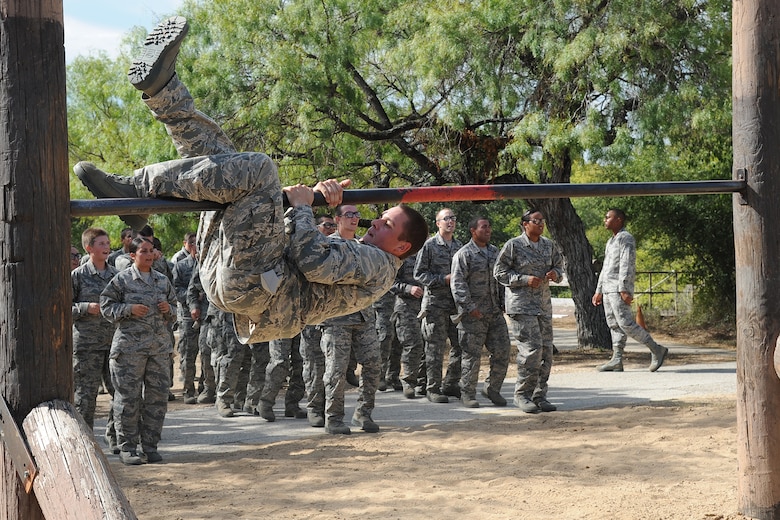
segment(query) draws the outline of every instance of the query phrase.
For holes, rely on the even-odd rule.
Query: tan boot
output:
[[[601,372],[607,371],[610,372],[623,372],[623,365],[622,361],[623,357],[623,347],[613,347],[613,355],[611,359],[605,364],[601,365],[596,369]]]

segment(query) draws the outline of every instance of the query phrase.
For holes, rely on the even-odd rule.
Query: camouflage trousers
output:
[[[424,357],[424,346],[420,321],[417,317],[420,310],[420,300],[408,300],[403,298],[398,298],[395,308],[395,328],[398,341],[401,347],[401,364],[402,374],[400,379],[412,387],[417,386],[422,361]]]
[[[462,350],[461,368],[462,372],[460,381],[461,391],[464,396],[472,397],[476,396],[476,387],[479,375],[481,356],[483,346],[487,349],[490,355],[489,373],[485,380],[485,387],[500,392],[508,368],[510,347],[510,342],[507,325],[503,313],[486,314],[480,320],[469,315],[463,317],[462,321],[457,325],[460,346]]]
[[[206,391],[216,392],[216,376],[214,368],[214,358],[215,354],[212,349],[212,345],[219,342],[219,338],[221,334],[221,329],[219,323],[214,321],[213,316],[206,319],[202,320],[198,339],[198,349],[200,356],[200,366],[201,370],[200,381]]]
[[[282,198],[281,188],[275,164],[266,154],[248,152],[238,153],[233,144],[216,123],[194,107],[191,95],[175,74],[163,91],[145,101],[157,120],[164,124],[182,159],[149,165],[136,172],[136,185],[150,196],[169,196],[197,201],[206,200],[229,204],[225,210],[202,212],[198,235],[199,266],[202,283],[210,302],[227,311],[255,317],[266,309],[272,295],[263,288],[262,275],[278,266],[282,260],[285,244]]]
[[[293,338],[273,340],[269,342],[269,361],[267,366],[265,384],[259,400],[270,406],[274,405],[277,396],[289,375],[289,381],[285,396],[285,409],[296,409],[305,392],[303,377],[303,361],[300,351],[301,339],[299,335]]]
[[[300,351],[303,363],[302,375],[307,398],[307,412],[320,416],[324,416],[325,402],[325,391],[323,378],[325,371],[325,355],[320,345],[322,334],[320,327],[309,325],[302,330],[300,337]]]
[[[323,327],[321,343],[325,356],[325,370],[324,379],[326,402],[325,408],[326,418],[330,421],[341,421],[344,417],[344,401],[345,377],[351,351],[353,346],[357,362],[362,365],[358,399],[358,410],[364,415],[370,416],[375,404],[375,396],[380,377],[381,361],[374,320],[372,320],[356,324]]]
[[[102,381],[104,365],[108,357],[109,350],[74,350],[73,361],[74,405],[90,428],[94,428],[94,417],[97,397]],[[109,409],[109,424],[113,423],[113,413]],[[113,397],[113,386],[109,385],[108,389]]]
[[[211,344],[212,353],[215,360],[214,365],[216,384],[216,397],[227,404],[234,404],[235,396],[238,392],[242,369],[246,373],[246,359],[250,359],[250,347],[239,342],[233,329],[231,315],[220,311],[213,319],[214,333],[214,340]],[[245,387],[247,377],[243,382]]]
[[[510,315],[510,325],[513,337],[518,341],[517,366],[517,379],[514,393],[516,397],[521,398],[525,397],[534,401],[546,399],[549,378],[553,362],[553,332],[551,316]]]
[[[425,360],[427,375],[427,392],[441,393],[448,389],[457,389],[461,376],[461,350],[457,326],[451,321],[450,315],[455,312],[444,309],[428,309],[421,323],[421,331],[424,342]],[[448,339],[450,344],[449,356],[446,376],[443,381],[443,361]]]
[[[397,338],[395,330],[394,310],[395,296],[388,292],[389,295],[384,296],[374,304],[377,335],[380,346],[380,354],[382,362],[382,369],[380,375],[380,380],[393,381],[399,379],[401,348]]]
[[[252,406],[256,406],[259,402],[260,396],[265,385],[265,380],[266,368],[269,361],[269,342],[249,343],[250,356],[248,364],[245,357],[245,364],[243,365],[238,384],[238,390],[236,394],[236,402],[243,402]]]
[[[622,299],[620,293],[607,293],[603,295],[603,302],[606,320],[611,334],[613,350],[614,348],[624,349],[628,336],[646,346],[652,351],[658,345],[647,331],[636,323],[630,305],[626,304]]]
[[[110,359],[111,378],[115,391],[113,401],[113,407],[118,446],[124,451],[134,451],[140,443],[143,451],[156,451],[160,437],[167,408],[170,383],[170,354],[149,354],[120,352]]]
[[[195,381],[197,357],[199,350],[199,329],[193,328],[195,321],[189,317],[180,313],[178,317],[179,329],[179,336],[177,348],[179,354],[180,372],[183,382],[183,387],[185,395],[195,395]]]

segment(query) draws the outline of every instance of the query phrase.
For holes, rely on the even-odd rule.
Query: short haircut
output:
[[[427,223],[425,219],[419,212],[404,204],[397,206],[403,211],[407,218],[406,224],[399,236],[399,240],[410,242],[411,246],[409,250],[398,258],[404,259],[415,254],[420,250],[427,239],[429,232]]]
[[[153,241],[154,248],[159,249],[157,250],[162,251],[162,245],[160,239],[154,236]]]
[[[521,219],[522,222],[530,222],[531,220],[531,216],[535,213],[543,213],[538,208],[532,207],[525,211],[522,216]]]
[[[138,235],[140,235],[146,237],[152,237],[154,236],[154,232],[152,227],[147,224],[142,229],[138,231]]]
[[[326,219],[332,221],[333,217],[329,214],[324,214],[316,217],[316,224],[319,225],[323,223]]]
[[[357,208],[358,207],[353,204],[348,204],[342,203],[335,207],[334,212],[335,216],[343,216],[343,210],[344,206],[352,206]]]
[[[184,242],[188,242],[189,240],[194,238],[196,237],[196,233],[194,232],[187,232],[184,236]]]
[[[82,246],[85,251],[88,245],[89,246],[93,245],[96,238],[100,236],[108,236],[108,233],[104,229],[95,227],[90,227],[85,230],[82,234],[81,239]]]
[[[124,228],[121,232],[120,237],[121,241],[128,237],[134,237],[136,233],[133,229],[128,227],[129,228]]]
[[[625,212],[621,209],[617,208],[611,208],[607,211],[609,212],[613,212],[617,218],[618,218],[623,222],[627,221],[627,216]]]
[[[469,230],[477,229],[478,225],[479,220],[485,220],[489,222],[490,224],[490,219],[487,217],[483,215],[478,215],[470,220],[468,226]]]
[[[129,252],[133,254],[137,252],[138,249],[142,244],[147,243],[155,247],[151,239],[147,237],[140,235],[134,238],[129,247]]]

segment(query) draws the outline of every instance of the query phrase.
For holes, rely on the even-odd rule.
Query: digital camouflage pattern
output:
[[[103,272],[98,271],[90,260],[71,271],[72,291],[72,313],[74,388],[74,405],[91,429],[94,425],[94,416],[97,395],[102,382],[103,367],[111,346],[115,328],[115,324],[107,320],[99,313],[89,315],[88,308],[90,303],[100,304],[100,295],[117,272],[113,266],[107,265]]]
[[[551,294],[546,272],[555,271],[557,281],[563,277],[564,260],[554,242],[542,236],[534,245],[525,233],[504,243],[494,267],[495,278],[505,287],[506,311],[510,318],[511,331],[518,344],[517,363],[517,377],[514,394],[517,399],[525,398],[537,402],[546,398],[549,378],[553,362],[553,335]],[[532,275],[543,280],[539,287],[529,287],[529,279]]]
[[[450,274],[453,256],[462,246],[461,242],[455,238],[448,244],[438,232],[433,237],[429,238],[418,253],[414,271],[414,278],[426,290],[421,305],[421,332],[424,342],[424,350],[427,381],[427,392],[440,393],[458,388],[461,375],[461,353],[456,325],[449,318],[456,310],[450,287],[445,277]],[[442,382],[442,368],[448,339],[450,346],[446,376]]]
[[[177,197],[198,201],[207,200],[228,204],[226,210],[202,212],[198,233],[198,245],[201,279],[210,301],[227,312],[234,312],[238,337],[244,343],[296,336],[305,324],[318,324],[328,318],[365,308],[390,288],[401,261],[377,248],[352,242],[335,244],[319,233],[310,207],[299,208],[289,214],[292,236],[285,236],[281,188],[275,164],[262,153],[238,153],[216,123],[195,109],[188,91],[175,76],[162,91],[145,101],[156,117],[164,123],[183,159],[150,165],[136,171],[135,184],[140,196]]]
[[[167,406],[170,383],[170,359],[173,349],[168,325],[173,323],[176,306],[175,292],[168,278],[155,270],[150,271],[151,278],[148,282],[134,265],[117,274],[106,287],[100,297],[101,312],[104,317],[117,325],[111,346],[109,366],[111,373],[111,380],[115,390],[113,405],[117,442],[123,451],[133,451],[140,442],[143,451],[156,451],[160,437]],[[146,305],[150,310],[144,317],[132,316],[131,311],[134,304]],[[158,310],[157,303],[167,301],[172,312],[163,313]]]
[[[488,376],[485,380],[485,386],[500,392],[508,367],[510,344],[507,327],[503,312],[503,288],[492,275],[498,254],[498,249],[489,243],[483,252],[472,239],[453,256],[452,268],[451,287],[458,314],[453,318],[457,323],[460,345],[462,353],[460,386],[464,397],[474,398],[479,374],[481,353],[483,344],[490,354],[490,367]],[[483,318],[475,318],[468,313],[478,309],[482,314]]]

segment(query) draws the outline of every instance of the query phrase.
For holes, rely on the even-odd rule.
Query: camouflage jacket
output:
[[[73,295],[72,306],[73,332],[74,350],[89,349],[108,350],[114,333],[115,325],[106,319],[100,314],[88,314],[89,303],[100,303],[100,295],[110,281],[117,273],[116,269],[112,266],[107,264],[105,270],[101,273],[95,267],[91,260],[71,271]]]
[[[524,232],[520,237],[513,238],[506,242],[500,251],[493,272],[497,281],[505,287],[505,302],[507,315],[516,314],[538,316],[552,316],[551,294],[548,281],[545,277],[547,272],[554,270],[557,275],[556,280],[560,280],[563,275],[563,258],[554,242],[542,236],[534,246]],[[528,282],[530,276],[541,278],[544,282],[537,288],[529,287]]]
[[[635,269],[636,261],[636,247],[634,238],[626,229],[622,229],[609,239],[606,245],[604,262],[597,284],[596,293],[606,293],[627,292],[633,295],[636,275]]]
[[[449,244],[437,232],[433,237],[429,238],[418,253],[413,273],[414,278],[425,290],[422,302],[422,309],[423,315],[428,309],[435,308],[445,310],[452,314],[455,310],[455,305],[450,288],[450,284],[445,281],[445,277],[451,273],[452,259],[456,252],[462,247],[462,243],[454,237]]]
[[[498,283],[493,275],[493,270],[498,254],[498,249],[493,244],[488,244],[485,253],[471,240],[456,253],[453,258],[450,284],[452,293],[457,309],[457,316],[452,320],[457,323],[465,315],[476,309],[485,314],[495,314],[503,311],[503,287]]]
[[[368,308],[392,286],[402,261],[372,245],[349,240],[331,240],[320,232],[316,226],[311,208],[304,205],[287,214],[294,224],[283,264],[284,271],[280,285],[270,301],[267,309],[258,316],[235,315],[236,332],[242,343],[252,343],[296,336],[306,325],[322,324],[326,319],[351,313]]]
[[[128,353],[140,352],[160,354],[174,351],[168,326],[174,322],[177,303],[175,293],[172,285],[166,276],[152,269],[151,274],[151,283],[146,281],[136,266],[133,265],[119,273],[111,280],[100,296],[101,313],[107,319],[117,325],[111,349],[113,357],[117,351]],[[144,304],[150,309],[144,318],[132,316],[131,312],[133,304]],[[162,301],[167,301],[170,306],[170,312],[164,314],[158,310],[157,304]]]

